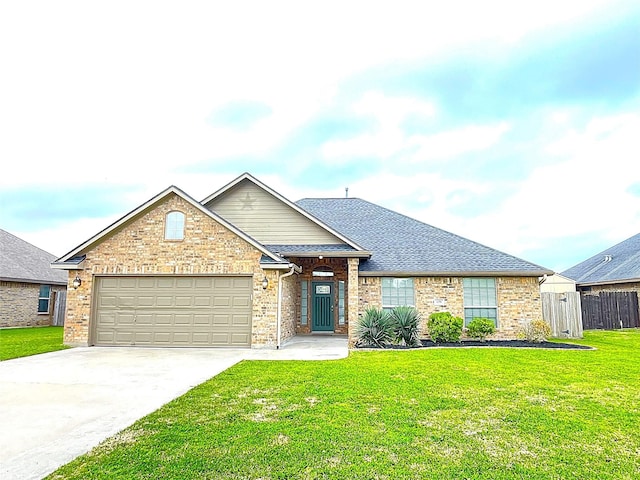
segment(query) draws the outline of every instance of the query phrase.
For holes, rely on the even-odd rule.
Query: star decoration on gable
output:
[[[239,201],[243,204],[242,209],[243,210],[252,210],[253,208],[253,204],[256,200],[255,198],[251,198],[250,194],[247,191],[245,198]]]

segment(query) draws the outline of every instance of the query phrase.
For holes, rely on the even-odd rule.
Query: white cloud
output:
[[[640,227],[640,198],[628,193],[628,188],[640,180],[640,164],[637,160],[637,154],[640,149],[640,115],[628,114],[596,118],[590,121],[584,129],[571,132],[548,147],[548,153],[557,156],[557,162],[537,168],[518,187],[518,192],[506,201],[496,210],[472,219],[458,219],[451,217],[445,221],[449,224],[457,223],[468,232],[473,232],[474,239],[517,255],[521,255],[528,250],[542,248],[551,240],[580,235],[594,235],[616,242],[637,233]],[[571,245],[566,245],[566,253],[571,252]]]

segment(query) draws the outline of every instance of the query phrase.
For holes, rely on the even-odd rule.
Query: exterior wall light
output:
[[[265,291],[266,290],[269,284],[269,282],[266,275],[262,281],[262,287]]]
[[[73,288],[76,289],[82,284],[82,280],[80,278],[78,274],[76,274],[76,276],[72,283]]]

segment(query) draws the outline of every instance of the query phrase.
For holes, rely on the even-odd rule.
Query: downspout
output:
[[[295,270],[301,271],[301,269],[292,263],[291,270],[283,275],[279,275],[278,280],[278,289],[277,312],[277,342],[276,349],[280,349],[281,337],[281,321],[282,299],[282,279],[290,276],[297,272]]]

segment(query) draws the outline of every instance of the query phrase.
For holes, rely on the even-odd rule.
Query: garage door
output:
[[[96,277],[96,310],[93,343],[99,345],[175,346],[249,346],[251,339],[251,301],[252,277]]]

